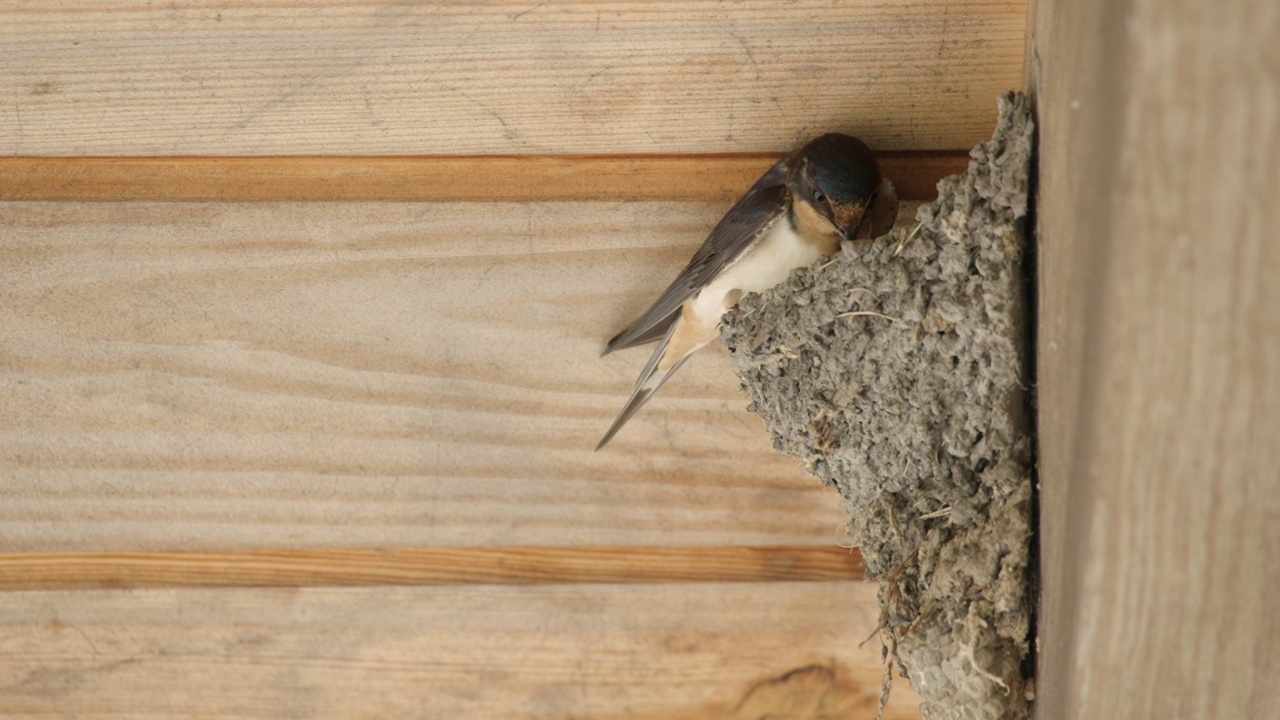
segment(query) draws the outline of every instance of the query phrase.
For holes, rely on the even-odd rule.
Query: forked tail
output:
[[[659,370],[659,364],[682,320],[678,318],[670,326],[640,375],[628,400],[624,407],[596,447],[597,451],[607,444],[621,428],[650,398],[681,365],[688,359],[689,354],[682,358],[666,371]]]

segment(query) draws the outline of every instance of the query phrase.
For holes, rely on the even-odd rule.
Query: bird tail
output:
[[[673,373],[679,369],[692,353],[682,358],[666,371],[659,370],[660,361],[670,345],[671,338],[683,321],[678,317],[670,326],[645,367],[639,376],[630,397],[622,410],[596,447],[597,451],[606,445],[629,419],[642,407]]]

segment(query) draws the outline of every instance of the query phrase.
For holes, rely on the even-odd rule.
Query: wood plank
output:
[[[730,359],[718,346],[693,359],[604,452],[591,450],[622,404],[648,354],[643,348],[598,358],[605,340],[645,308],[687,259],[726,206],[720,203],[344,203],[298,204],[7,203],[0,206],[0,264],[7,279],[0,317],[0,548],[7,552],[53,552],[553,546],[829,546],[847,518],[839,497],[773,450],[758,418],[748,412]]]
[[[967,149],[991,133],[993,100],[1001,91],[1021,83],[1026,0],[913,0],[891,3],[777,0],[727,4],[712,0],[515,2],[341,3],[313,0],[285,3],[237,3],[220,0],[176,6],[131,0],[60,2],[0,4],[0,95],[0,155],[397,155],[778,152],[822,131],[843,130],[862,135],[876,148],[899,150]]]
[[[649,200],[734,201],[781,155],[635,156],[306,157],[0,158],[0,200],[123,201],[462,201],[515,202],[584,200],[631,201]],[[896,185],[901,199],[929,200],[936,196],[936,182],[948,175],[963,172],[969,160],[965,152],[881,153],[882,170]]]
[[[875,585],[846,582],[814,584],[468,586],[431,588],[212,589],[0,593],[0,714],[7,718],[119,717],[430,718],[713,718],[727,715],[756,684],[797,668],[820,665],[834,669],[837,688],[857,698],[842,717],[872,717],[879,688],[880,651],[874,642],[858,647],[876,626]],[[898,720],[920,717],[909,689],[900,683],[889,717]]]
[[[1094,717],[1266,720],[1280,715],[1280,614],[1275,609],[1280,576],[1280,258],[1280,177],[1273,159],[1280,155],[1279,4],[1265,0],[1210,5],[1182,0],[1129,2],[1038,0],[1035,52],[1041,124],[1039,382],[1042,604],[1037,716],[1043,720]]]
[[[81,553],[77,554],[28,553],[0,554],[0,591],[63,589],[190,587],[264,587],[583,583],[794,582],[863,580],[862,556],[854,549],[799,546],[782,548],[725,547],[567,548],[406,548],[371,550],[321,550],[230,552]]]

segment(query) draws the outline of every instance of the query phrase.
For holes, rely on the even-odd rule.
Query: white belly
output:
[[[694,302],[694,312],[702,322],[718,323],[720,316],[737,302],[741,295],[766,290],[784,281],[795,268],[808,266],[823,256],[814,245],[803,241],[795,232],[785,218],[780,218],[754,248],[719,275],[699,293]]]
[[[810,265],[823,255],[813,244],[804,242],[792,229],[786,219],[782,217],[750,252],[723,271],[692,300],[686,302],[658,366],[661,373],[669,372],[683,359],[717,337],[719,322],[724,313],[738,302],[743,294],[767,290],[785,280],[793,269]]]

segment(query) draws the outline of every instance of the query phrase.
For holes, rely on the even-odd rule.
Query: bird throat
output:
[[[822,255],[832,255],[838,250],[841,241],[841,237],[834,224],[815,210],[812,205],[805,202],[796,201],[792,203],[791,211],[788,219],[797,236],[804,242],[812,246]]]

